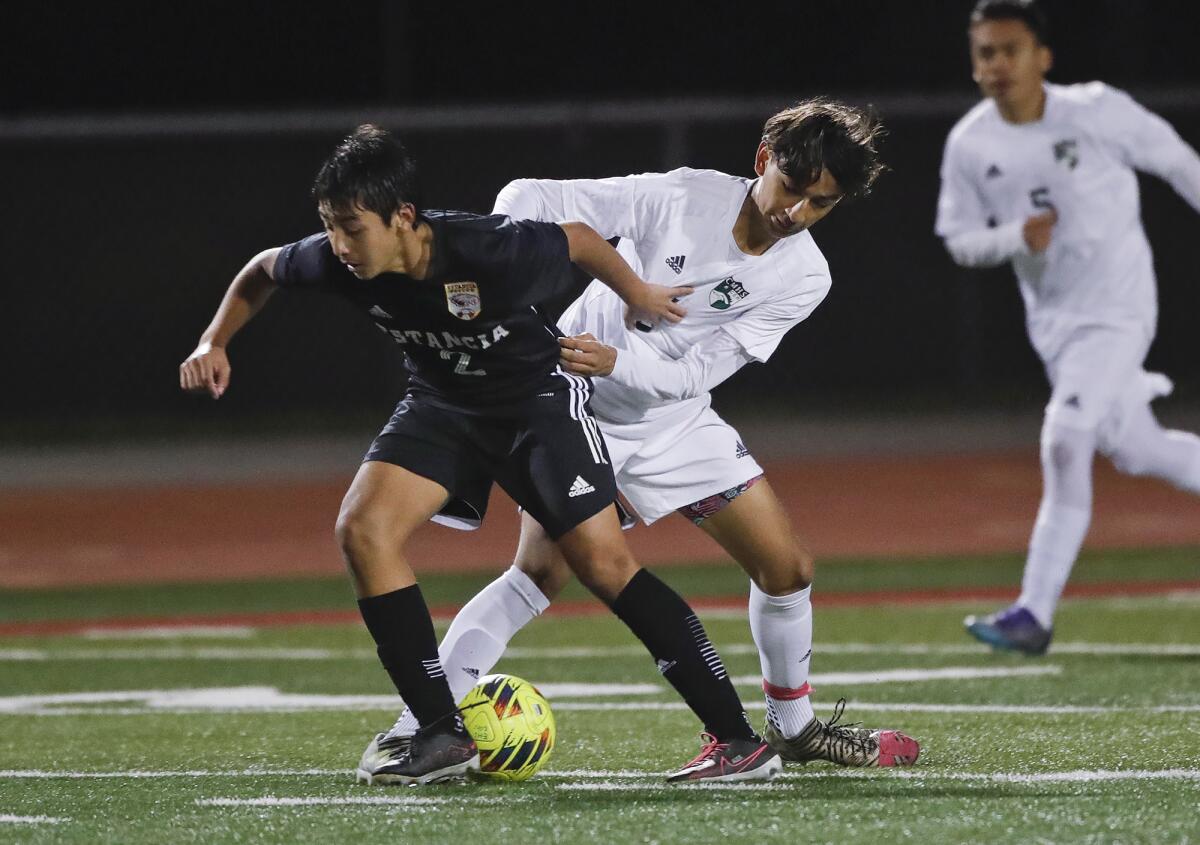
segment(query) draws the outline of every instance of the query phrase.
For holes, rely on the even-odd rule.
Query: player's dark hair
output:
[[[762,139],[773,154],[779,169],[802,189],[819,180],[823,169],[828,169],[847,198],[866,195],[884,167],[875,144],[884,133],[883,127],[874,115],[854,107],[822,98],[815,98],[798,103],[770,117],[764,125]]]
[[[1046,15],[1034,0],[979,0],[973,10],[969,19],[969,27],[987,21],[1015,20],[1024,24],[1031,32],[1040,45],[1048,45],[1049,25]]]
[[[344,139],[322,165],[314,181],[312,194],[317,203],[339,212],[350,211],[357,206],[378,214],[386,224],[403,204],[412,204],[419,210],[420,202],[416,163],[401,142],[386,130],[371,124],[363,124]]]

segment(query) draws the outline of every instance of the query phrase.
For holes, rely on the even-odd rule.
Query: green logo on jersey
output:
[[[1065,139],[1054,143],[1053,148],[1056,163],[1064,163],[1070,170],[1074,170],[1079,162],[1078,144],[1076,140],[1072,139]]]
[[[721,282],[711,291],[709,299],[710,305],[717,310],[726,310],[734,303],[747,297],[749,293],[742,285],[730,276]]]

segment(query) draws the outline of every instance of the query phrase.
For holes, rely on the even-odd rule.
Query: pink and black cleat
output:
[[[685,766],[667,777],[668,783],[697,782],[723,782],[768,781],[782,771],[782,762],[778,753],[765,741],[738,739],[722,742],[709,733],[700,734],[705,742],[699,754]]]

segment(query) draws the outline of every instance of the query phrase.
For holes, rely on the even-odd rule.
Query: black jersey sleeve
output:
[[[552,300],[570,290],[574,284],[566,234],[558,224],[537,221],[508,219],[498,230],[497,259],[507,267],[507,274],[513,287],[513,298],[519,306],[537,305]]]
[[[281,287],[326,287],[331,285],[341,272],[345,272],[345,268],[333,256],[326,233],[318,233],[284,246],[276,259],[273,274],[274,281]]]

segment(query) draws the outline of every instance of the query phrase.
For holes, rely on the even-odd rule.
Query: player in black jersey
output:
[[[376,642],[380,660],[422,727],[411,739],[374,738],[360,764],[359,777],[369,783],[428,783],[460,775],[480,765],[474,743],[466,733],[443,673],[431,618],[403,549],[410,534],[429,519],[469,528],[482,520],[493,479],[555,538],[578,579],[604,601],[647,647],[663,674],[700,718],[713,742],[670,780],[763,780],[781,770],[780,760],[751,728],[737,695],[699,621],[681,597],[634,561],[623,539],[614,504],[616,490],[607,452],[589,408],[590,381],[560,369],[558,331],[538,306],[571,286],[570,261],[614,289],[629,305],[629,319],[679,321],[685,312],[672,300],[692,290],[644,284],[608,243],[583,223],[556,224],[417,209],[414,164],[402,146],[384,130],[363,125],[340,145],[320,169],[313,191],[326,232],[257,255],[235,278],[196,349],[181,366],[181,388],[219,398],[229,385],[230,367],[224,347],[278,287],[319,288],[351,299],[403,348],[411,378],[408,392],[370,448],[343,502],[335,530],[355,585],[364,622]]]

